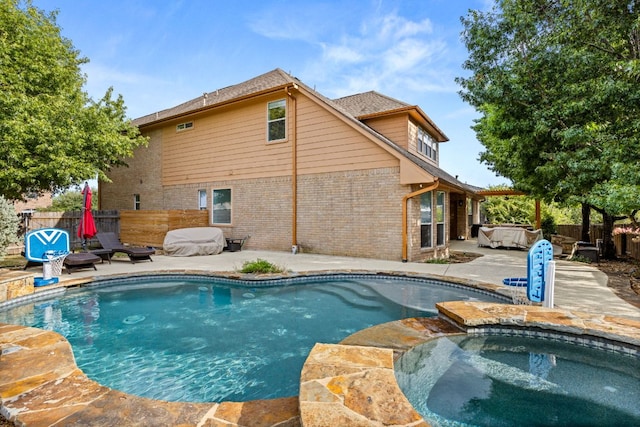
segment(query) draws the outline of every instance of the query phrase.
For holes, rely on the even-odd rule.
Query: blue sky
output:
[[[454,77],[467,75],[461,66],[468,54],[460,39],[461,26],[460,19],[470,9],[486,9],[489,0],[330,0],[326,1],[242,0],[188,0],[180,1],[146,0],[33,0],[34,5],[46,11],[58,10],[57,22],[63,33],[90,62],[82,68],[87,76],[86,90],[93,99],[100,99],[109,86],[124,97],[128,116],[134,118],[177,105],[207,92],[235,84],[277,68],[283,69],[330,98],[334,98],[373,90],[422,108],[451,140],[441,146],[440,167],[464,182],[479,186],[501,184],[509,181],[497,176],[477,160],[483,148],[470,128],[478,114],[460,99]]]

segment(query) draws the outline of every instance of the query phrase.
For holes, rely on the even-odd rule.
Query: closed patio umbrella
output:
[[[91,209],[92,203],[92,193],[87,181],[82,191],[83,199],[82,212],[78,229],[78,237],[82,239],[82,246],[85,251],[86,249],[86,241],[97,234],[97,230]]]

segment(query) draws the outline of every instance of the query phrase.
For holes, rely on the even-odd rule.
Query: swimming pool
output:
[[[407,317],[435,315],[434,303],[447,300],[505,301],[487,293],[432,280],[366,275],[345,275],[290,279],[268,283],[237,283],[232,280],[173,275],[100,282],[86,289],[68,291],[66,295],[45,301],[34,302],[0,312],[0,321],[54,330],[64,335],[71,344],[79,367],[91,378],[104,385],[135,395],[171,401],[244,401],[297,395],[300,370],[309,351],[316,342],[335,343],[355,332],[373,325]]]
[[[468,336],[464,335],[436,339],[411,349],[396,362],[396,376],[398,384],[416,410],[433,426],[456,426],[473,424],[478,426],[563,425],[640,425],[640,358],[562,342],[533,338],[494,336]]]

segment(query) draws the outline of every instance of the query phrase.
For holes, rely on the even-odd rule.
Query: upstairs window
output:
[[[422,128],[418,126],[417,141],[417,151],[420,153],[436,162],[437,162],[437,157],[438,145],[437,141]]]
[[[269,102],[268,107],[267,128],[268,126],[267,137],[268,141],[274,141],[286,139],[286,99],[276,101]]]
[[[140,194],[134,194],[134,205],[133,209],[136,210],[140,210],[141,208],[141,201]]]

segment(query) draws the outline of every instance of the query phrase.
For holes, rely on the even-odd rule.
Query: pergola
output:
[[[523,196],[527,194],[516,190],[510,189],[501,189],[499,190],[481,190],[475,193],[485,197],[504,196]],[[536,229],[541,229],[541,215],[540,200],[536,199],[535,202]]]

